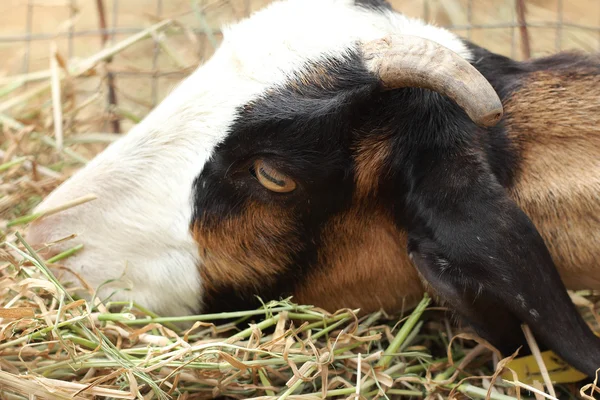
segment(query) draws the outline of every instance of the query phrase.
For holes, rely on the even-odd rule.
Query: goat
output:
[[[101,296],[120,284],[132,288],[117,295],[170,315],[249,308],[262,299],[293,295],[297,301],[327,308],[353,307],[368,312],[383,308],[391,313],[417,301],[426,289],[457,311],[481,335],[507,355],[525,343],[520,324],[528,323],[541,343],[590,376],[600,367],[600,343],[572,305],[566,289],[600,289],[600,58],[590,55],[565,53],[522,63],[491,53],[443,29],[401,15],[382,0],[290,0],[277,2],[226,30],[220,48],[139,124],[46,198],[39,211],[92,192],[98,200],[33,223],[28,236],[38,247],[73,233],[85,249],[65,263],[94,287],[108,280],[122,277],[100,291]]]

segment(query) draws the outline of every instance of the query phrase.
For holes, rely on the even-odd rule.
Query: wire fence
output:
[[[153,41],[132,51],[106,60],[105,71],[101,84],[105,93],[106,109],[113,109],[122,101],[131,101],[148,109],[156,105],[174,84],[188,74],[199,63],[209,57],[221,38],[219,26],[246,16],[271,1],[269,0],[17,0],[0,6],[0,48],[4,51],[6,63],[0,67],[3,76],[24,75],[47,68],[49,42],[56,42],[62,55],[69,60],[88,55],[125,37],[141,31],[151,23],[167,18],[175,19],[179,24],[167,36],[155,35]],[[391,2],[396,9],[408,15],[435,22],[493,51],[518,59],[524,59],[569,48],[578,48],[587,51],[600,51],[600,0],[396,0]],[[112,113],[112,131],[120,132],[119,122],[124,116]]]
[[[90,29],[89,24],[85,24],[87,29],[76,29],[78,14],[81,10],[79,4],[86,3],[90,6],[91,0],[66,0],[53,6],[68,9],[69,16],[64,28],[59,31],[35,31],[33,21],[36,13],[44,12],[48,5],[36,0],[21,0],[26,6],[26,20],[24,32],[0,34],[0,44],[11,44],[20,43],[23,47],[22,65],[20,69],[20,74],[26,74],[36,69],[32,65],[32,42],[44,42],[62,40],[67,40],[67,53],[69,60],[75,55],[76,43],[79,39],[97,38],[98,45],[103,47],[124,35],[131,35],[143,31],[147,26],[144,20],[150,20],[159,21],[165,18],[171,18],[173,15],[163,15],[164,5],[169,0],[151,0],[133,1],[143,6],[147,18],[140,18],[139,26],[121,26],[119,18],[123,5],[132,0],[92,0],[94,4],[98,22],[97,28]],[[159,68],[158,63],[161,48],[159,40],[155,37],[153,45],[151,60],[147,69],[119,70],[111,71],[111,76],[130,76],[151,75],[152,102],[154,106],[158,100],[157,82],[161,77],[166,76],[181,78],[187,75],[186,71],[164,71]],[[181,17],[195,12],[199,18],[203,19],[206,7],[210,12],[210,7],[202,6],[205,2],[201,0],[190,1],[188,9],[182,9]],[[200,39],[208,35],[215,36],[221,36],[219,31],[199,23],[199,27],[190,28],[187,32],[192,32]],[[213,6],[221,6],[230,2],[219,1],[213,2]],[[83,46],[89,45],[88,41],[84,41]],[[248,3],[252,0],[242,0]],[[199,8],[195,9],[194,4]]]

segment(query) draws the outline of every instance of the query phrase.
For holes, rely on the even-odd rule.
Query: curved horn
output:
[[[488,127],[496,125],[500,120],[503,114],[503,109],[501,101],[492,86],[482,74],[466,60],[451,50],[433,41],[415,36],[390,36],[363,44],[362,50],[369,68],[378,75],[386,89],[393,89],[405,87],[417,87],[429,89],[447,96],[456,102],[476,124]]]

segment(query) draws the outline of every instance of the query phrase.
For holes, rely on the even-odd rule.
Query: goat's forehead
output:
[[[462,42],[449,32],[406,17],[385,7],[377,8],[363,6],[364,1],[346,0],[288,0],[276,2],[234,25],[224,29],[223,52],[227,52],[230,56],[229,62],[236,65],[241,73],[247,77],[264,83],[275,82],[293,74],[307,62],[313,62],[326,58],[341,58],[358,42],[364,42],[380,38],[389,34],[406,34],[424,37],[438,42],[468,58],[468,52]]]
[[[224,29],[223,51],[229,53],[231,62],[236,64],[240,73],[249,78],[265,83],[281,80],[297,71],[304,63],[330,57],[341,58],[356,41],[374,39],[386,33],[389,27],[389,18],[384,13],[355,6],[354,1],[316,0],[291,0],[284,2],[277,2],[247,19]]]
[[[198,127],[197,132],[202,132],[208,136],[202,138],[205,142],[215,144],[222,139],[240,107],[266,93],[269,89],[280,86],[298,76],[308,66],[335,60],[344,60],[355,53],[357,44],[370,41],[392,34],[405,34],[423,37],[437,42],[469,59],[470,53],[464,43],[453,34],[445,30],[404,16],[385,7],[377,8],[363,6],[364,2],[353,0],[288,0],[275,2],[250,17],[224,29],[224,41],[213,57],[190,76],[186,82],[161,105],[159,113],[176,114],[182,122],[193,121]],[[173,129],[173,119],[168,119],[170,130],[184,132],[189,129]]]
[[[240,108],[276,87],[280,87],[301,73],[307,65],[336,60],[343,60],[353,52],[357,42],[373,40],[395,31],[400,32],[412,24],[420,29],[425,27],[421,22],[409,20],[392,12],[357,6],[353,0],[287,0],[273,3],[250,17],[224,29],[224,40],[212,57],[189,77],[155,109],[145,121],[128,134],[127,142],[138,148],[140,138],[147,144],[147,137],[157,137],[156,144],[179,144],[181,140],[193,142],[197,146],[209,149],[227,136],[231,124]],[[124,149],[130,146],[123,144]]]

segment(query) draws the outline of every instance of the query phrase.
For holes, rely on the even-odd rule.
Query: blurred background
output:
[[[0,222],[13,219],[30,212],[42,197],[144,117],[177,83],[211,55],[221,39],[220,26],[240,19],[265,6],[272,0],[1,0],[0,5],[0,116],[0,169],[5,171],[0,180]],[[396,10],[444,26],[490,50],[520,60],[544,55],[567,49],[578,49],[590,52],[600,50],[600,0],[390,0]],[[174,21],[167,25],[160,23],[167,19]]]

